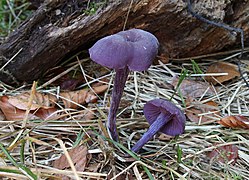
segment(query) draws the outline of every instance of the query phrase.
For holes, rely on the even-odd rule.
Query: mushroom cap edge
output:
[[[119,32],[113,35],[107,36],[97,41],[89,50],[90,58],[97,63],[103,66],[114,69],[121,69],[128,65],[130,70],[137,71],[142,71],[147,70],[152,63],[158,52],[159,43],[156,37],[152,34],[146,31],[139,29],[129,29],[131,30],[123,31]]]
[[[150,124],[152,124],[157,118],[161,112],[172,114],[174,114],[173,118],[163,127],[160,130],[160,132],[162,132],[165,134],[173,136],[178,135],[184,133],[185,127],[186,117],[182,111],[174,104],[171,102],[167,100],[161,99],[155,99],[150,101],[149,101],[145,104],[144,109],[144,113],[145,117],[149,123]]]

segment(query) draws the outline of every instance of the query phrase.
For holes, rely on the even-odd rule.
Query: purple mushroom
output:
[[[144,113],[145,117],[149,123],[150,125],[149,129],[148,130],[137,143],[133,146],[131,150],[134,152],[138,152],[143,146],[146,143],[159,131],[163,133],[171,136],[175,136],[183,133],[185,128],[185,124],[186,118],[184,114],[179,108],[169,101],[161,99],[157,99],[149,101],[145,104],[144,109]]]
[[[158,52],[159,43],[156,37],[150,33],[143,30],[137,29],[130,29],[132,30],[123,31],[116,34],[105,37],[96,42],[89,50],[90,58],[97,63],[103,66],[110,68],[115,69],[116,73],[116,76],[114,81],[114,85],[112,93],[111,106],[109,112],[107,124],[107,129],[112,139],[117,141],[118,137],[116,123],[116,115],[120,101],[129,72],[130,71],[143,71],[148,69]]]

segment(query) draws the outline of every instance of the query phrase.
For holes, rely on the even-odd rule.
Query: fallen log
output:
[[[140,28],[151,32],[159,39],[160,45],[160,52],[170,57],[185,57],[210,53],[240,42],[240,37],[222,28],[212,26],[193,17],[187,10],[187,2],[182,0],[109,0],[97,0],[93,1],[83,0],[46,0],[33,14],[33,15],[11,34],[5,42],[0,45],[0,80],[8,84],[18,84],[39,79],[49,68],[53,67],[68,54],[77,50],[87,49],[97,40],[102,37],[125,29],[136,28]],[[225,23],[231,26],[240,28],[244,30],[245,38],[247,38],[249,33],[248,19],[249,1],[239,0],[233,0],[229,1],[223,0],[194,0],[192,4],[193,11],[207,18],[217,21]]]

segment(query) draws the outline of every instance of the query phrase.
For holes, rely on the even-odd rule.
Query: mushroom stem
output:
[[[144,145],[146,143],[159,131],[160,131],[160,129],[172,119],[174,115],[164,114],[166,113],[162,112],[160,114],[150,127],[148,130],[137,143],[133,146],[131,150],[134,152],[138,152]]]
[[[129,70],[127,66],[125,68],[121,69],[116,69],[116,75],[114,81],[114,87],[113,85],[111,104],[108,116],[107,127],[107,128],[109,135],[113,140],[118,141],[118,136],[116,122],[116,116],[121,98],[123,93],[125,84],[129,73]]]

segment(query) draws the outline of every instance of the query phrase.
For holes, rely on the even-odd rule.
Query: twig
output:
[[[56,140],[59,144],[63,151],[65,156],[66,156],[68,164],[69,164],[73,173],[75,177],[73,177],[77,180],[80,180],[81,179],[78,174],[74,164],[64,144],[62,140],[55,138],[53,139]]]
[[[226,24],[218,22],[212,21],[194,12],[191,6],[191,0],[187,0],[187,4],[188,10],[191,14],[192,15],[198,19],[204,22],[212,25],[215,26],[228,30],[234,32],[240,33],[241,35],[241,56],[242,56],[244,49],[244,33],[243,29],[239,28],[232,27]]]
[[[16,54],[13,54],[15,55],[11,57],[0,69],[1,72],[14,58],[24,49],[22,48],[20,49],[19,50]]]
[[[133,2],[133,0],[131,0],[130,3],[127,14],[125,20],[123,28],[123,32],[124,31],[127,23],[130,12]]]
[[[249,84],[243,75],[243,73],[241,69],[241,60],[240,60],[243,55],[244,51],[244,33],[243,29],[229,26],[229,25],[223,23],[212,21],[194,12],[191,5],[191,0],[187,0],[187,6],[188,10],[192,16],[193,16],[202,21],[211,25],[219,27],[232,32],[240,33],[241,37],[241,52],[239,58],[238,56],[238,60],[237,64],[239,72],[242,78],[246,84],[247,87],[249,87]]]

